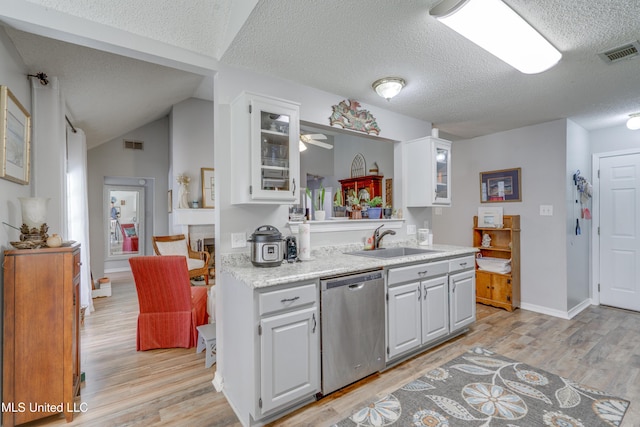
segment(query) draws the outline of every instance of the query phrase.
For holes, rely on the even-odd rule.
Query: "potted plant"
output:
[[[369,207],[367,211],[370,219],[381,219],[381,214],[383,201],[381,196],[375,196],[368,201],[368,205]]]
[[[360,199],[355,193],[352,195],[348,196],[348,201],[349,205],[348,209],[350,209],[351,213],[351,219],[362,219],[362,214],[361,210],[362,208],[360,204]]]
[[[346,207],[344,206],[343,199],[342,191],[338,190],[335,195],[334,200],[333,208],[335,217],[345,217]]]
[[[325,189],[322,185],[317,194],[318,197],[314,199],[311,194],[311,192],[309,188],[306,189],[307,196],[313,200],[314,208],[314,216],[315,220],[320,221],[325,220],[326,214],[323,208],[324,206],[325,193]]]

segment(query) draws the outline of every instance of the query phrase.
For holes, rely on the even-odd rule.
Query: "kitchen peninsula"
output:
[[[382,255],[384,249],[361,255],[351,254],[362,250],[362,245],[347,245],[315,248],[310,261],[283,264],[277,267],[261,268],[252,265],[247,254],[224,254],[220,270],[223,286],[220,290],[226,304],[219,314],[222,342],[218,350],[224,361],[221,381],[224,393],[243,425],[262,425],[277,419],[289,412],[322,396],[324,375],[320,372],[323,365],[320,341],[324,343],[326,331],[321,330],[324,296],[320,289],[321,279],[344,277],[356,273],[369,272],[384,279],[384,294],[380,294],[379,304],[384,313],[385,346],[384,369],[390,368],[401,361],[466,331],[475,320],[475,248],[442,245],[418,246],[415,242],[402,244],[394,242],[389,249],[401,253],[396,256]],[[363,286],[355,282],[353,288]]]

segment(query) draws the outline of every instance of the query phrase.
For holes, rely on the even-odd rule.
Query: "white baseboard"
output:
[[[221,392],[222,391],[224,386],[222,377],[219,373],[217,370],[212,381],[212,383],[217,392]]]
[[[574,317],[582,311],[589,307],[592,303],[591,299],[587,299],[570,310],[566,311],[551,309],[547,307],[526,303],[521,303],[521,309],[531,311],[556,317],[568,320],[572,319]]]

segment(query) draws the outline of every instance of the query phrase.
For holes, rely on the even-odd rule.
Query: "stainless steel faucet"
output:
[[[375,229],[373,236],[374,244],[374,249],[379,249],[379,245],[381,241],[384,236],[390,234],[395,236],[396,232],[392,230],[386,230],[382,233],[379,232],[380,228],[381,228],[385,225],[384,224]]]

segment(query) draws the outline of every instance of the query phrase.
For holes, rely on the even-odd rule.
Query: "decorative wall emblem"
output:
[[[349,129],[366,133],[379,135],[380,129],[375,118],[368,110],[358,109],[360,106],[359,102],[352,100],[347,101],[343,100],[337,105],[332,106],[333,111],[329,119],[330,121],[330,125],[338,125],[346,129]]]

